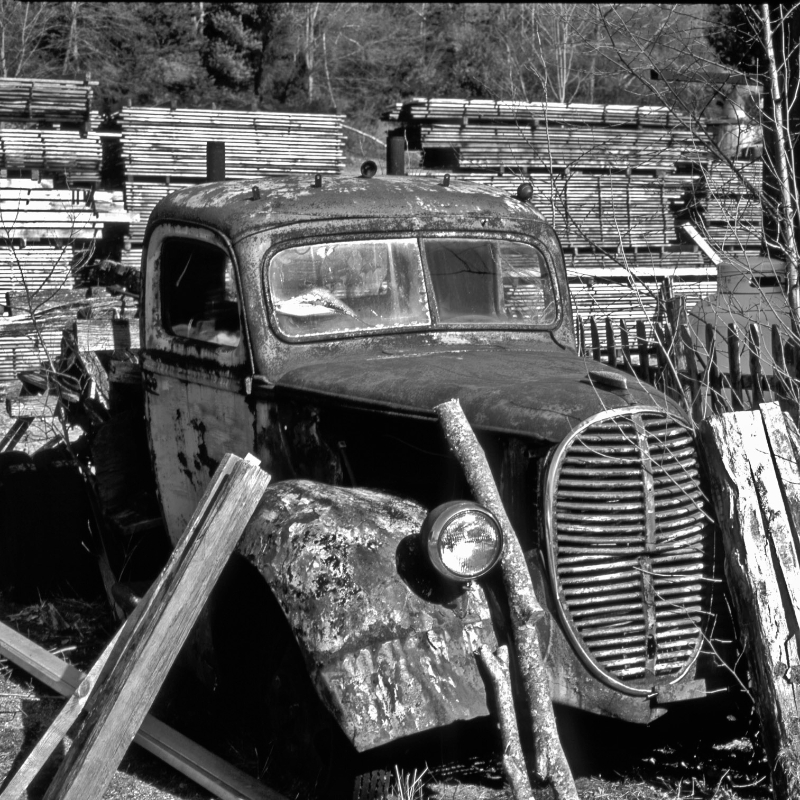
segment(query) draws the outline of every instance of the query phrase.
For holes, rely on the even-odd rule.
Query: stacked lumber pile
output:
[[[578,103],[496,101],[488,100],[470,100],[435,98],[414,98],[409,101],[396,103],[384,116],[389,121],[409,122],[434,119],[461,119],[466,115],[471,121],[490,120],[504,120],[548,123],[602,125],[630,125],[646,127],[667,128],[683,123],[688,125],[689,119],[687,115],[662,106],[647,106],[584,104]]]
[[[26,286],[34,293],[44,290],[54,290],[71,286],[72,278],[70,267],[73,257],[73,251],[70,241],[59,245],[43,244],[26,245],[25,247],[0,247],[0,300],[5,298],[6,293],[11,292],[24,291]]]
[[[33,300],[74,288],[76,270],[103,244],[107,224],[130,222],[122,192],[98,192],[103,157],[98,114],[91,109],[95,82],[83,81],[0,79],[0,302],[3,307],[8,306],[8,293],[21,293]],[[41,362],[59,354],[62,327],[78,313],[74,310],[47,311],[41,320],[6,309],[15,316],[0,316],[0,387],[14,380],[18,371],[38,366]]]
[[[674,294],[687,296],[691,305],[698,298],[715,295],[717,287],[717,268],[702,256],[700,252],[675,247],[661,249],[608,252],[582,252],[577,250],[564,254],[575,313],[585,319],[591,316],[607,316],[614,320],[624,320],[630,325],[642,320],[648,337],[652,337],[652,329],[661,309],[660,298],[663,279],[671,279]],[[606,340],[601,336],[603,347]]]
[[[206,141],[222,141],[226,143],[226,176],[232,178],[246,178],[269,173],[304,172],[337,173],[344,164],[342,116],[327,115],[209,110],[169,109],[144,107],[132,108],[122,109],[117,118],[122,134],[122,158],[126,175],[170,176],[179,179],[204,180],[206,175]]]
[[[687,209],[689,217],[704,237],[719,249],[741,251],[758,249],[761,243],[762,229],[762,208],[760,200],[762,181],[762,162],[736,164],[734,168],[719,162],[705,165],[687,198]]]
[[[54,189],[51,180],[13,179],[0,179],[0,239],[39,239],[73,241],[79,239],[96,239],[102,235],[103,225],[108,222],[128,222],[129,216],[124,209],[122,193],[98,192],[82,187]]]
[[[46,175],[63,181],[70,185],[77,183],[93,183],[99,181],[102,157],[101,137],[96,133],[71,130],[21,129],[2,128],[0,132],[0,168],[10,171],[30,172],[36,170]]]
[[[3,121],[23,123],[42,122],[50,124],[54,122],[73,125],[79,127],[86,122],[91,111],[93,96],[93,87],[98,85],[98,81],[89,81],[88,76],[85,81],[40,79],[7,78],[0,80],[0,117]]]
[[[7,293],[29,295],[36,309],[38,301],[59,291],[72,289],[79,266],[85,259],[85,252],[78,247],[83,243],[91,248],[102,237],[105,224],[112,222],[127,222],[130,218],[123,205],[121,192],[96,192],[85,187],[53,189],[52,179],[0,179],[0,238],[6,245],[0,247],[0,296],[5,302]],[[10,383],[19,370],[34,367],[54,353],[58,354],[62,328],[70,316],[73,320],[76,312],[73,308],[55,316],[49,313],[41,319],[0,316],[0,386]]]
[[[677,224],[691,220],[716,249],[744,249],[758,246],[760,239],[760,207],[756,199],[761,183],[760,166],[738,161],[732,169],[715,161],[687,116],[664,107],[418,98],[392,106],[382,118],[399,124],[410,149],[410,173],[440,180],[448,172],[452,179],[486,184],[514,195],[523,180],[533,186],[533,203],[556,228],[570,262],[584,267],[595,263],[591,276],[586,270],[569,273],[577,312],[645,320],[655,308],[658,279],[673,277],[675,293],[687,295],[690,303],[716,291],[716,268],[703,260],[694,244],[685,239]],[[614,269],[617,259],[634,266],[625,275]],[[638,276],[642,268],[649,277],[643,283]]]
[[[683,202],[687,189],[697,179],[683,175],[655,175],[619,172],[602,174],[570,170],[559,172],[532,172],[523,176],[490,174],[473,171],[451,173],[451,182],[463,181],[487,185],[514,195],[522,179],[533,186],[532,203],[556,229],[563,245],[572,248],[576,247],[607,248],[668,245],[675,243],[675,225],[672,207]],[[441,170],[414,170],[413,174],[442,180],[445,172]]]
[[[113,296],[104,289],[52,289],[44,287],[34,292],[17,291],[5,293],[5,303],[10,315],[0,317],[0,386],[11,386],[21,371],[40,369],[44,362],[46,370],[53,370],[58,364],[62,354],[62,339],[64,329],[74,325],[77,317],[92,317],[117,314],[125,310],[125,297]]]
[[[139,264],[144,233],[150,213],[160,199],[181,188],[206,180],[206,142],[223,141],[226,147],[226,178],[253,178],[265,174],[310,173],[338,174],[344,165],[344,149],[343,117],[334,115],[231,111],[204,109],[173,109],[146,107],[127,107],[113,117],[112,122],[120,132],[120,142],[109,168],[124,180],[126,209],[138,219],[130,225],[132,249],[122,256],[126,265]]]
[[[492,169],[505,168],[526,170],[531,168],[564,169],[578,166],[624,170],[632,164],[638,169],[671,170],[677,161],[685,160],[684,153],[691,153],[695,146],[694,137],[688,132],[676,130],[665,136],[663,132],[648,130],[629,130],[591,126],[570,128],[539,127],[476,125],[461,126],[456,124],[440,123],[419,126],[423,150],[449,149],[457,152],[459,167]]]

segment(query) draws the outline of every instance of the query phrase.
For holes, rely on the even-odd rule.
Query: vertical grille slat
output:
[[[562,602],[562,618],[580,655],[596,675],[632,693],[644,694],[660,681],[673,681],[690,668],[703,640],[701,630],[709,609],[713,546],[708,501],[699,483],[698,459],[690,429],[680,419],[659,410],[638,407],[603,413],[583,424],[557,450],[551,463],[545,504],[551,579]]]

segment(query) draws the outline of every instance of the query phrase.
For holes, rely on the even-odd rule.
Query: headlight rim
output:
[[[502,527],[494,514],[478,502],[461,500],[463,501],[449,501],[441,504],[429,512],[424,521],[420,531],[421,541],[429,562],[438,574],[449,580],[460,583],[467,583],[482,578],[494,569],[501,560],[505,544]],[[440,550],[441,534],[453,520],[468,512],[479,513],[488,519],[496,529],[499,545],[496,552],[488,565],[478,572],[468,575],[459,574],[447,567],[442,560]]]

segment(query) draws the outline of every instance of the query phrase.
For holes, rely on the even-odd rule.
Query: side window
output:
[[[188,238],[172,237],[164,240],[160,251],[161,275],[162,317],[165,329],[176,336],[229,347],[237,346],[241,338],[239,303],[232,263],[226,252],[213,244]]]

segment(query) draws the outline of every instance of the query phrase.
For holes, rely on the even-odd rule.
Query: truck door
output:
[[[245,377],[248,373],[246,339],[234,253],[226,239],[205,228],[164,223],[153,231],[147,247],[143,328],[143,370],[150,445],[163,514],[173,544],[180,537],[214,469],[227,451],[242,456],[254,449],[254,420],[245,398]]]

